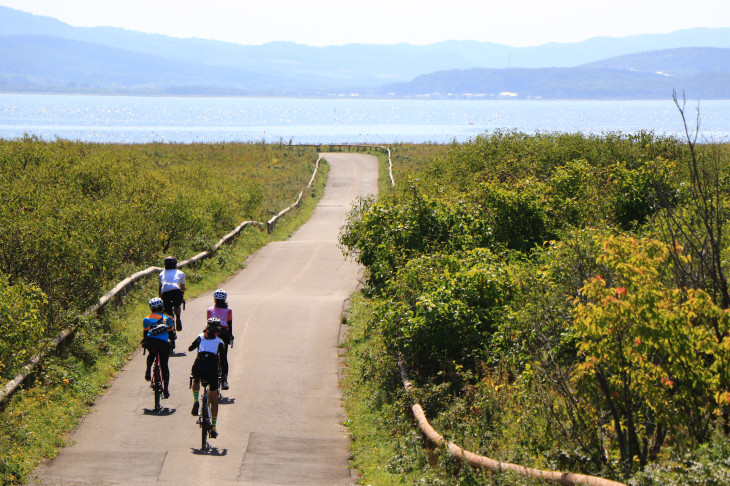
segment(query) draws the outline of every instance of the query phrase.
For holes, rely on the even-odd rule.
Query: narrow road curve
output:
[[[219,437],[211,441],[215,449],[205,454],[200,453],[200,430],[190,412],[193,401],[187,380],[195,356],[186,349],[205,325],[205,311],[213,302],[211,291],[187,303],[175,356],[171,357],[171,397],[162,403],[168,408],[156,415],[153,411],[153,394],[144,378],[144,359],[140,351],[124,368],[69,440],[74,442],[55,458],[39,467],[31,484],[56,485],[199,484],[234,485],[352,485],[348,463],[348,442],[338,385],[340,317],[344,300],[355,290],[362,269],[352,261],[345,261],[337,245],[337,236],[353,201],[359,196],[377,193],[377,158],[361,154],[333,153],[324,155],[331,168],[325,192],[311,219],[286,241],[271,243],[251,257],[246,267],[220,286],[227,291],[234,318],[234,348],[229,351],[229,391],[223,392],[218,421]]]

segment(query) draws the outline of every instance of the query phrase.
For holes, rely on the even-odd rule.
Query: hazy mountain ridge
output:
[[[385,45],[348,44],[339,46],[313,47],[287,42],[276,42],[253,46],[193,38],[183,39],[107,27],[85,28],[74,27],[54,19],[29,14],[0,6],[0,91],[98,92],[163,94],[168,93],[290,96],[364,95],[382,96],[388,93],[404,96],[418,96],[436,91],[427,84],[438,80],[440,93],[485,93],[473,88],[496,89],[497,85],[476,78],[481,75],[509,81],[510,86],[532,86],[538,81],[546,83],[562,72],[574,78],[567,86],[578,83],[574,80],[595,78],[600,71],[593,71],[589,78],[574,71],[518,71],[514,68],[600,68],[615,83],[621,65],[630,66],[637,73],[657,71],[658,60],[654,51],[628,60],[619,58],[630,53],[634,55],[650,50],[695,47],[730,48],[730,29],[693,29],[669,34],[632,36],[618,39],[601,37],[577,43],[517,48],[498,44],[472,41],[450,41],[421,46],[407,44]],[[683,76],[702,76],[710,51],[684,66],[676,66],[675,71]],[[621,78],[634,97],[656,96],[641,86],[633,87],[629,76],[622,72]],[[580,89],[577,97],[601,90]],[[535,82],[513,78],[520,72]],[[708,80],[728,84],[721,75]],[[561,96],[576,97],[563,90],[553,90]],[[520,95],[550,97],[555,94]],[[655,83],[663,89],[665,79]],[[602,96],[616,96],[607,92]]]
[[[583,65],[583,67],[626,70],[630,71],[659,73],[671,76],[686,76],[716,71],[723,72],[730,71],[730,49],[706,47],[685,47],[687,48],[668,49],[620,56]]]
[[[602,99],[669,99],[675,91],[694,99],[730,99],[730,49],[693,47],[646,52],[621,56],[576,67],[486,69],[453,70],[439,71],[418,76],[409,82],[390,84],[370,94],[376,96],[436,98],[461,98]]]
[[[710,48],[678,48],[621,56],[572,68],[531,68],[450,70],[421,75],[410,82],[393,84],[382,89],[376,94],[398,97],[456,98],[518,98],[577,99],[669,99],[674,91],[695,99],[730,99],[730,49]]]

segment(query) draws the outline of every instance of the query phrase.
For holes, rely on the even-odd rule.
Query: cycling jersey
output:
[[[192,351],[197,346],[198,353],[206,353],[217,354],[220,346],[224,344],[222,340],[218,337],[211,339],[205,339],[204,333],[200,333],[195,340],[188,350]]]
[[[181,271],[177,269],[167,269],[159,273],[160,293],[163,294],[166,292],[174,290],[182,290],[181,287],[185,285],[185,274]]]
[[[228,329],[228,323],[232,321],[232,309],[213,306],[207,309],[207,319],[214,317],[220,319],[222,327],[225,329]]]
[[[161,312],[154,312],[143,319],[144,333],[146,337],[158,339],[167,342],[168,340],[168,333],[174,330],[174,324],[171,317]]]

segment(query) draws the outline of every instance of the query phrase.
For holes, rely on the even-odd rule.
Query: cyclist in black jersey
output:
[[[219,360],[225,346],[224,342],[218,337],[221,327],[221,321],[217,318],[209,318],[205,329],[193,342],[188,348],[189,352],[197,348],[198,354],[192,367],[194,403],[191,414],[197,417],[199,409],[199,393],[201,378],[209,384],[209,396],[211,411],[212,428],[209,433],[211,438],[216,438],[218,434],[216,429],[218,406],[218,386]]]

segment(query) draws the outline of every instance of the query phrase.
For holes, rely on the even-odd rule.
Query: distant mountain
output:
[[[123,90],[144,92],[155,91],[164,92],[188,89],[206,89],[210,94],[219,91],[249,93],[264,92],[273,83],[285,84],[285,80],[276,79],[250,71],[216,66],[203,66],[171,60],[163,57],[137,54],[129,51],[83,42],[52,37],[20,35],[16,36],[0,36],[0,89],[24,91],[35,88],[59,91],[102,90]],[[200,83],[203,76],[206,82]]]
[[[34,15],[0,6],[0,91],[29,91],[176,94],[255,95],[284,96],[381,96],[387,92],[410,96],[435,92],[426,85],[439,79],[439,92],[450,93],[449,84],[458,83],[460,93],[481,91],[470,89],[469,84],[481,82],[484,89],[493,88],[476,79],[490,70],[508,86],[532,86],[528,79],[517,85],[517,68],[571,68],[634,71],[641,74],[660,71],[654,52],[677,48],[717,48],[716,54],[730,47],[730,29],[694,29],[665,34],[631,36],[623,38],[600,37],[577,43],[516,48],[499,44],[468,41],[450,41],[421,46],[407,44],[387,45],[348,44],[339,46],[315,47],[286,42],[276,42],[253,46],[190,38],[183,39],[106,27],[77,28],[51,18]],[[669,73],[678,76],[701,76],[703,61],[684,56],[683,66],[678,61]],[[655,96],[652,91],[629,82],[630,74],[620,73],[626,84],[623,97]],[[552,70],[536,75],[536,71],[524,71],[525,75],[547,83],[561,72]],[[632,59],[636,65],[623,70],[627,60],[620,57],[632,54],[650,57]],[[597,79],[602,77],[586,71],[573,79]],[[543,92],[565,93],[558,85]],[[655,82],[660,92],[666,83]],[[538,93],[537,87],[529,87],[531,93]],[[610,96],[611,89],[592,91],[601,91]],[[722,83],[722,74],[715,77]],[[587,94],[591,89],[579,89]]]
[[[730,49],[688,47],[684,48],[669,49],[625,55],[586,64],[582,67],[623,70],[637,72],[646,72],[657,73],[672,76],[691,76],[709,72],[730,72]]]
[[[674,91],[695,99],[730,99],[730,49],[704,48],[685,48],[649,52],[623,56],[572,68],[534,68],[449,70],[422,75],[409,82],[388,85],[377,94],[397,97],[448,98],[520,98],[543,99],[669,99]]]

